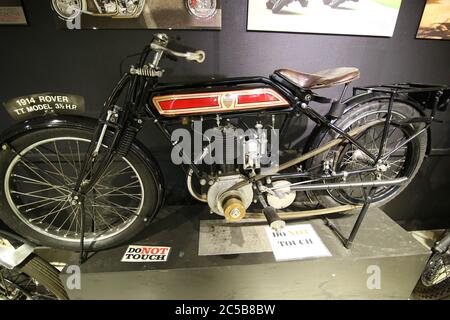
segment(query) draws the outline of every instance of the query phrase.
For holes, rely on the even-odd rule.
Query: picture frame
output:
[[[248,0],[248,31],[265,31],[326,34],[351,35],[385,37],[392,37],[394,32],[402,0]]]
[[[0,0],[0,26],[27,26],[28,24],[27,18],[25,12],[23,5],[22,0]]]
[[[416,38],[420,39],[443,40],[450,40],[450,0],[427,0],[424,9],[419,26],[417,33]]]

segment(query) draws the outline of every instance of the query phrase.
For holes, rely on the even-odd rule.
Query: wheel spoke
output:
[[[74,198],[73,187],[81,172],[89,145],[88,140],[76,138],[52,138],[34,143],[21,153],[13,164],[7,185],[9,194],[13,197],[8,200],[15,213],[27,224],[43,233],[64,241],[79,239],[81,228],[80,223],[81,213],[79,200]],[[141,180],[134,168],[126,158],[118,158],[111,162],[92,190],[84,196],[85,213],[88,221],[85,236],[86,241],[92,241],[108,237],[122,232],[138,216],[143,205],[144,190]],[[90,163],[91,172],[95,172],[97,166],[100,162],[97,158],[97,162]]]

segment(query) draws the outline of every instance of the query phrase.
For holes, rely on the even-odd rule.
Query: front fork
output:
[[[95,130],[83,162],[82,168],[79,174],[71,196],[72,201],[80,206],[81,211],[80,218],[80,262],[84,262],[87,257],[84,246],[84,239],[86,227],[86,219],[85,202],[87,194],[92,190],[104,174],[116,157],[124,157],[129,151],[137,134],[142,127],[143,121],[139,118],[134,118],[130,117],[130,112],[131,102],[123,109],[115,104],[125,87],[129,84],[130,77],[127,73],[121,80],[106,103],[97,127]],[[102,146],[104,146],[105,154],[100,157]],[[111,139],[106,137],[109,131],[113,133]],[[127,99],[134,86],[130,86]],[[131,99],[126,100],[131,101]]]

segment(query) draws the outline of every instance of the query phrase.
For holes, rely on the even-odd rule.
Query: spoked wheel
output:
[[[428,262],[426,267],[413,293],[417,297],[421,299],[441,299],[450,295],[450,253],[445,253],[443,254],[436,252],[432,256]]]
[[[377,164],[369,157],[355,146],[348,143],[343,144],[331,149],[320,156],[313,159],[311,167],[318,174],[324,174],[324,166],[335,172],[345,172],[356,171],[360,173],[346,176],[345,182],[362,182],[390,180],[403,177],[413,178],[419,169],[425,154],[428,136],[424,133],[402,147],[402,144],[424,125],[399,126],[392,124],[389,129],[381,162]],[[380,100],[366,103],[357,107],[345,114],[335,124],[346,131],[350,131],[367,123],[385,119],[387,112],[387,100]],[[366,190],[360,187],[311,192],[310,195],[315,196],[322,205],[329,207],[345,204],[361,204],[365,201]],[[372,126],[355,138],[360,143],[369,151],[376,156],[378,155],[385,123],[379,123]],[[406,187],[407,183],[401,186],[378,187],[374,190],[373,199],[373,205],[380,206],[395,197]],[[393,108],[393,119],[402,120],[419,116],[418,112],[408,104],[396,102]],[[329,132],[316,146],[321,146],[336,136]],[[326,179],[323,183],[342,182],[342,179]]]
[[[78,250],[80,241],[82,202],[74,193],[74,187],[93,134],[87,131],[71,129],[44,129],[24,136],[11,143],[14,152],[7,166],[5,156],[2,164],[4,180],[2,193],[8,210],[0,210],[0,216],[12,229],[24,236],[46,245]],[[146,163],[138,151],[132,149],[126,157],[118,157],[109,165],[96,185],[86,196],[84,201],[85,223],[85,245],[93,250],[114,246],[133,237],[142,229],[155,213],[159,204],[160,192],[159,183],[153,173],[153,164]],[[99,155],[107,153],[104,145],[100,150]]]
[[[0,300],[58,300],[56,299],[64,300],[68,299],[66,292],[59,278],[59,271],[36,255],[32,254],[23,264],[19,269],[10,270],[0,267]]]
[[[82,0],[52,0],[52,6],[55,11],[61,19],[66,20],[71,20],[78,16],[82,11]]]

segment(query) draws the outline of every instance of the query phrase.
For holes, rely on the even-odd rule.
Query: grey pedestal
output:
[[[171,247],[172,251],[167,262],[151,263],[120,263],[127,246],[97,253],[81,266],[81,290],[67,290],[71,299],[341,299],[408,299],[430,255],[429,251],[379,209],[370,209],[351,250],[347,250],[321,219],[304,220],[295,223],[311,223],[331,253],[333,257],[284,262],[276,262],[271,252],[250,253],[230,255],[198,256],[200,219],[213,219],[204,206],[164,208],[143,239],[134,243],[167,246]],[[349,230],[356,216],[347,216],[332,220],[344,230]],[[256,228],[244,224],[239,226],[232,226],[232,235],[239,237],[240,228]],[[68,275],[64,271],[62,275],[64,284]],[[72,264],[78,263],[75,259]]]

